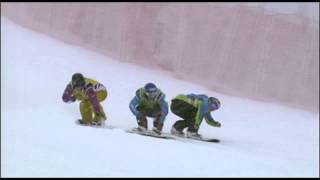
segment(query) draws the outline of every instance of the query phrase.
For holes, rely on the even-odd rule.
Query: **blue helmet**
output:
[[[150,97],[155,96],[155,94],[156,94],[158,89],[155,84],[152,83],[148,83],[144,86],[144,90],[147,96],[152,96]]]

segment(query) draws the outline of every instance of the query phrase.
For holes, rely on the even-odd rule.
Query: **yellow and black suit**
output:
[[[82,118],[81,121],[86,124],[93,122],[98,122],[104,120],[106,120],[106,116],[104,112],[103,108],[100,103],[101,102],[105,100],[107,96],[107,92],[106,88],[102,84],[95,80],[87,78],[84,78],[85,82],[85,83],[84,87],[80,88],[75,88],[73,87],[71,82],[68,84],[64,92],[63,97],[63,101],[68,103],[77,101],[78,99],[80,102],[80,110]]]

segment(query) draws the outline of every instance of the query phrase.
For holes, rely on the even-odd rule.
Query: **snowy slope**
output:
[[[132,64],[122,63],[90,51],[54,40],[42,34],[38,34],[14,24],[7,19],[1,18],[1,25],[1,176],[6,177],[19,177],[23,176],[42,177],[179,177],[187,176],[198,177],[242,177],[246,176],[315,177],[319,177],[319,114],[311,113],[274,104],[264,103],[228,96],[211,91],[203,87],[185,81],[174,79],[170,73],[159,70],[143,68]],[[134,95],[135,90],[150,81],[154,82],[166,93],[168,102],[178,93],[205,93],[209,95],[218,97],[222,102],[222,108],[213,113],[213,117],[222,123],[222,128],[209,127],[205,122],[201,125],[200,133],[206,136],[219,138],[223,141],[219,144],[192,141],[185,142],[159,139],[124,133],[123,129],[133,128],[137,124],[128,107],[128,103]],[[74,72],[81,72],[85,75],[98,80],[107,86],[109,96],[103,103],[108,119],[108,123],[119,128],[111,130],[78,126],[73,123],[80,115],[78,107],[80,103],[68,104],[63,103],[61,99],[63,90]],[[168,132],[177,118],[170,112],[165,123],[164,131]]]

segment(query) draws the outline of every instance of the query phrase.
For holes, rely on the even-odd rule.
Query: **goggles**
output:
[[[210,104],[210,106],[212,110],[216,110],[220,108],[220,104],[213,102]]]
[[[145,92],[145,94],[149,97],[155,97],[157,93],[156,89],[155,91]]]

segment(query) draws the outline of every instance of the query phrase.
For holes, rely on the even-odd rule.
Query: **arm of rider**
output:
[[[195,119],[195,125],[194,125],[196,129],[198,129],[201,123],[204,116],[204,113],[206,108],[206,104],[203,102],[205,101],[199,100],[198,99],[196,103],[197,107],[197,111]]]
[[[212,117],[210,113],[207,113],[205,117],[206,122],[211,126],[217,127],[221,127],[221,123],[217,121],[215,121]]]
[[[73,90],[71,85],[69,84],[68,84],[65,89],[63,94],[62,98],[65,103],[68,103],[75,102],[76,99],[75,98],[72,94],[72,92]]]
[[[135,96],[130,102],[129,107],[131,111],[136,117],[138,120],[139,118],[139,116],[140,114],[137,108],[138,108],[138,98]]]
[[[165,96],[163,93],[162,97],[161,97],[159,102],[161,110],[160,123],[161,123],[163,124],[165,120],[166,115],[167,117],[168,111],[168,104],[165,100]]]
[[[93,107],[94,111],[94,112],[99,114],[100,112],[99,102],[97,98],[95,90],[94,90],[92,85],[88,85],[90,86],[87,86],[85,93],[88,96],[89,100]]]

